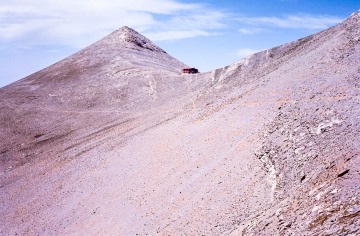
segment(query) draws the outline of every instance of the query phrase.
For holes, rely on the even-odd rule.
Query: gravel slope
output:
[[[314,35],[258,53],[226,67],[210,72],[185,76],[179,73],[184,65],[132,29],[124,27],[66,59],[12,84],[0,89],[0,202],[0,235],[338,235],[355,235],[359,233],[360,151],[359,127],[360,107],[360,11],[338,25]]]

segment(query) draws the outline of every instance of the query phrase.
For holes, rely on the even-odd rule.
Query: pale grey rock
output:
[[[0,235],[243,235],[358,235],[360,226],[360,174],[360,123],[360,41],[360,12],[356,12],[341,24],[311,36],[252,55],[231,65],[210,72],[192,75],[181,75],[180,71],[185,65],[169,55],[142,35],[127,27],[123,27],[98,42],[47,68],[5,87],[0,89],[0,203]]]

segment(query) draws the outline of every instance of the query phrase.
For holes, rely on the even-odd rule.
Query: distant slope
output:
[[[28,158],[18,157],[18,150],[11,148],[25,140],[30,140],[37,135],[50,132],[57,137],[82,127],[83,123],[78,124],[77,114],[87,114],[93,111],[97,114],[109,114],[109,112],[120,112],[126,114],[134,110],[142,110],[143,106],[147,107],[149,98],[151,102],[157,96],[153,86],[170,86],[165,78],[180,74],[181,70],[185,65],[169,55],[142,35],[127,27],[123,27],[90,46],[59,62],[10,85],[0,89],[2,136],[7,138],[2,141],[3,150],[9,150],[2,159],[2,163],[7,163],[8,159],[19,164],[25,163]],[[158,79],[164,81],[164,85],[159,85]],[[176,80],[182,80],[179,76]],[[85,121],[91,123],[97,121]],[[92,116],[86,118],[92,119]]]
[[[0,134],[2,138],[0,149],[1,166],[0,185],[0,235],[45,235],[297,235],[355,235],[360,229],[359,199],[360,191],[360,99],[360,11],[340,24],[322,32],[281,46],[257,53],[226,67],[207,73],[192,75],[179,75],[182,64],[135,31],[125,27],[66,59],[0,90]]]
[[[154,71],[160,74],[173,75],[177,75],[185,65],[169,55],[146,38],[135,31],[127,27],[123,27],[90,46],[59,62],[53,65],[16,82],[1,90],[4,95],[10,97],[14,94],[14,99],[26,95],[31,96],[34,90],[38,92],[37,96],[44,92],[46,99],[49,93],[55,96],[61,97],[63,104],[69,99],[73,99],[75,96],[84,97],[92,96],[88,93],[90,93],[91,88],[97,88],[95,90],[102,93],[103,102],[107,103],[107,99],[114,98],[114,93],[118,93],[119,84],[124,83],[123,78],[131,77],[132,73],[142,77],[152,76]],[[75,102],[70,101],[66,106],[72,106]],[[95,97],[89,99],[96,100]],[[79,106],[83,107],[84,103]]]

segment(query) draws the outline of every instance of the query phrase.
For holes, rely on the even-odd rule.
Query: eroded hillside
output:
[[[226,67],[211,72],[192,75],[180,75],[180,70],[184,65],[132,29],[124,27],[92,45],[54,65],[1,89],[0,94],[1,146],[0,205],[0,234],[5,235],[256,235],[356,235],[359,229],[360,157],[359,125],[360,51],[360,13],[357,12],[339,25],[314,35],[258,53]]]

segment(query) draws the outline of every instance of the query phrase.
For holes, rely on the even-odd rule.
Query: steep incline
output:
[[[123,78],[131,77],[132,74],[137,74],[138,77],[153,76],[154,72],[168,76],[178,74],[185,65],[169,55],[157,46],[135,31],[127,27],[123,27],[90,46],[55,64],[8,86],[2,90],[3,96],[11,97],[14,99],[23,99],[27,96],[32,96],[35,89],[37,92],[36,96],[44,95],[40,97],[48,102],[47,96],[51,96],[57,106],[65,105],[66,107],[75,106],[81,108],[88,106],[96,100],[107,108],[113,105],[118,108],[121,101],[113,101],[114,95],[119,93],[118,87],[124,83]],[[93,92],[102,93],[99,97],[90,96]],[[73,100],[77,97],[82,99]]]
[[[182,64],[133,30],[125,27],[66,59],[0,90],[0,134],[3,138],[0,149],[1,164],[0,187],[0,235],[45,235],[252,235],[355,235],[360,228],[360,174],[360,105],[360,11],[339,25],[314,35],[258,53],[224,68],[196,75],[179,75]]]
[[[130,113],[147,110],[151,106],[162,102],[161,96],[168,101],[173,96],[182,92],[173,91],[177,84],[182,78],[166,79],[178,74],[185,65],[169,55],[137,32],[127,27],[123,27],[90,46],[59,62],[47,68],[14,83],[0,90],[2,128],[0,135],[7,138],[2,142],[2,150],[8,150],[2,158],[0,167],[20,165],[26,162],[28,158],[19,156],[18,149],[12,148],[24,142],[33,143],[33,137],[42,136],[41,140],[51,140],[56,139],[88,125],[105,122],[114,113],[123,117]],[[50,138],[42,135],[51,132]],[[85,120],[77,118],[84,115]],[[7,161],[13,162],[10,165]]]

